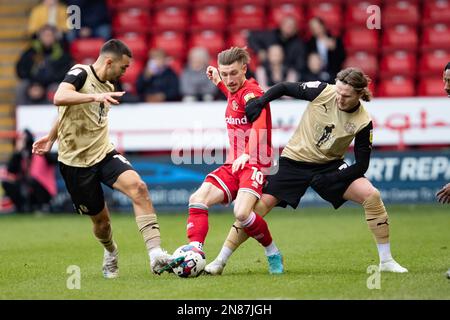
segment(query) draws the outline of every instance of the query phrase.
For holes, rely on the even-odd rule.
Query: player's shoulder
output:
[[[243,99],[245,103],[251,99],[261,96],[264,93],[262,89],[254,78],[251,78],[246,80],[243,86],[240,91],[241,98]]]
[[[82,77],[86,77],[87,75],[88,70],[88,66],[81,64],[74,64],[76,65],[72,66],[66,74],[67,76]]]

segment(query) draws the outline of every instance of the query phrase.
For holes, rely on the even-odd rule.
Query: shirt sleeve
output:
[[[220,89],[221,93],[222,92],[227,98],[228,96],[229,91],[228,90],[223,82],[224,81],[220,81],[217,85],[218,89]]]
[[[268,90],[262,97],[263,106],[264,105],[283,96],[288,96],[303,100],[312,101],[318,97],[326,87],[329,84],[319,81],[313,82],[282,82],[275,85]]]
[[[369,166],[371,150],[372,150],[372,135],[373,125],[371,121],[369,124],[356,134],[354,147],[355,163],[342,170],[338,171],[337,176],[337,180],[353,180],[360,177],[363,177]]]
[[[87,71],[81,68],[75,68],[66,73],[65,77],[62,82],[66,82],[71,84],[75,86],[77,92],[78,91],[83,87],[83,86],[87,78]]]

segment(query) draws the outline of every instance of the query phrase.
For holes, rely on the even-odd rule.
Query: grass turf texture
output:
[[[378,265],[378,256],[374,242],[365,222],[363,211],[359,208],[345,207],[337,211],[329,208],[290,210],[275,210],[267,217],[274,239],[284,255],[286,273],[281,276],[269,276],[263,249],[251,238],[232,256],[222,277],[204,276],[191,279],[184,279],[166,273],[159,277],[150,273],[147,254],[133,217],[129,214],[115,214],[112,218],[114,236],[119,245],[120,259],[120,278],[112,280],[103,279],[101,271],[103,250],[92,235],[90,218],[72,214],[40,216],[23,216],[13,215],[0,217],[0,299],[225,299],[450,299],[450,281],[443,276],[450,266],[450,224],[449,207],[438,205],[426,206],[390,206],[391,245],[394,256],[398,262],[409,269],[409,274],[381,274],[381,289],[368,290],[366,283],[370,275],[366,272],[368,265]],[[185,235],[186,215],[159,214],[164,249],[170,251],[187,242]],[[216,256],[233,220],[231,213],[210,214],[210,227],[205,250],[209,262]],[[69,290],[66,285],[69,275],[66,271],[69,265],[78,265],[81,271],[81,289]]]

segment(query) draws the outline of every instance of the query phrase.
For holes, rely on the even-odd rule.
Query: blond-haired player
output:
[[[261,97],[251,100],[246,107],[247,118],[251,121],[255,121],[266,104],[285,95],[309,101],[308,105],[297,128],[283,151],[279,161],[279,170],[275,175],[269,176],[261,198],[253,210],[264,217],[276,205],[283,207],[290,206],[296,209],[307,188],[311,186],[321,197],[332,204],[336,209],[349,199],[363,206],[367,223],[375,238],[380,258],[380,271],[401,272],[408,272],[392,258],[390,247],[388,216],[379,191],[364,176],[369,164],[372,142],[372,120],[360,100],[370,101],[371,95],[367,87],[369,78],[358,69],[348,67],[337,74],[336,85],[319,82],[293,83],[285,82],[275,85]],[[236,248],[247,239],[247,235],[237,228],[232,228],[219,256],[211,263],[205,267],[205,271],[211,274],[221,274],[228,259]],[[349,166],[343,160],[345,153],[354,139],[355,163]]]

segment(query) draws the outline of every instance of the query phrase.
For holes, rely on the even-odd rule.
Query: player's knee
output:
[[[148,190],[146,183],[141,180],[136,180],[138,181],[134,182],[131,188],[132,192],[131,193],[133,202],[137,202],[146,201],[149,199]]]
[[[381,195],[378,189],[374,188],[372,188],[363,194],[363,206],[382,202]]]
[[[197,203],[201,203],[207,205],[207,194],[206,194],[203,192],[196,191],[190,196],[189,200],[189,204]]]
[[[235,218],[239,221],[244,221],[248,218],[250,214],[251,213],[246,210],[242,210],[244,209],[235,206],[234,210],[234,214]]]
[[[383,201],[382,201],[380,192],[375,188],[373,188],[373,190],[365,199],[363,203],[363,205],[367,219],[382,218],[386,218],[387,214]]]

